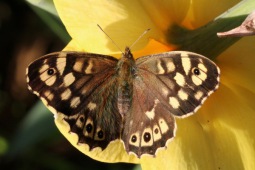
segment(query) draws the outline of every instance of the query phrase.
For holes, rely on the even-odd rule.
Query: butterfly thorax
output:
[[[125,113],[127,113],[130,107],[132,100],[132,94],[133,84],[133,80],[136,74],[136,67],[134,58],[128,47],[126,47],[125,52],[122,56],[122,57],[118,62],[116,69],[117,69],[118,89],[118,104],[117,104],[119,112],[123,117]]]

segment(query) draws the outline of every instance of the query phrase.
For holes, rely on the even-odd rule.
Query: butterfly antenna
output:
[[[114,42],[116,41],[112,41],[114,40],[103,30],[99,24],[97,24],[97,25],[104,34],[105,32],[105,34],[112,42],[121,52],[124,56],[123,50],[122,52],[121,48]]]
[[[129,48],[131,49],[131,47],[135,45],[149,30],[150,32],[150,28],[149,28],[143,32],[137,39]]]

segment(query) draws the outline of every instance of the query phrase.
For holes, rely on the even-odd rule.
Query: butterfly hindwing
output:
[[[30,65],[27,70],[28,84],[29,88],[32,89],[35,94],[40,97],[46,106],[57,115],[60,114],[64,114],[65,116],[64,120],[70,125],[70,131],[76,133],[79,137],[78,143],[87,143],[91,149],[95,147],[100,147],[103,149],[107,146],[109,142],[120,137],[120,116],[115,105],[116,101],[117,89],[114,85],[117,81],[111,77],[115,73],[114,69],[118,60],[112,57],[101,55],[85,53],[69,52],[61,52],[47,55],[37,60]]]
[[[132,105],[128,113],[126,114],[125,119],[124,130],[122,139],[124,142],[126,151],[134,154],[138,157],[141,157],[143,155],[156,155],[156,151],[160,148],[165,147],[167,141],[174,137],[175,129],[176,126],[174,117],[169,112],[167,108],[160,102],[160,98],[157,98],[154,93],[144,82],[145,77],[140,77],[138,73],[137,77],[133,83],[133,92]]]

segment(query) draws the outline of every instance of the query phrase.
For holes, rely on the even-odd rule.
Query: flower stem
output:
[[[248,14],[252,12],[255,8],[255,0],[244,0],[239,3],[216,18],[204,26],[194,30],[188,30],[179,26],[174,25],[169,29],[168,36],[169,37],[168,41],[172,44],[178,45],[178,50],[182,50],[195,52],[206,56],[209,58],[214,59],[229,47],[240,39],[240,37],[236,37],[222,38],[217,37],[217,32],[221,32],[229,30],[238,26],[244,21]]]

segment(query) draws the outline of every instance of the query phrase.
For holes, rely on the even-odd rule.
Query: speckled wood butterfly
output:
[[[107,147],[109,143],[117,139],[123,141],[125,149],[128,153],[132,153],[139,157],[146,154],[155,155],[158,149],[166,146],[167,142],[175,136],[176,126],[175,117],[181,118],[190,115],[198,110],[208,96],[218,88],[220,71],[218,67],[210,60],[198,54],[184,51],[176,51],[146,56],[134,60],[129,48],[127,47],[123,53],[122,58],[118,60],[114,57],[98,54],[78,52],[59,52],[46,55],[30,64],[27,70],[27,80],[29,88],[33,93],[40,97],[43,102],[56,116],[62,115],[70,127],[70,132],[75,133],[79,136],[77,143],[83,143],[88,145],[90,150],[99,147],[103,150]]]

